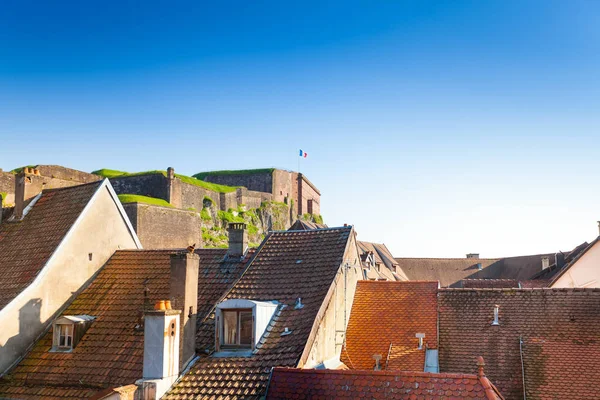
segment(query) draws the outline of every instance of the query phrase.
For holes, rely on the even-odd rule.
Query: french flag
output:
[[[299,156],[305,158],[307,158],[307,153],[300,149],[299,152]]]

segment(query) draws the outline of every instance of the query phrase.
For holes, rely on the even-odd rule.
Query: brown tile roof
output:
[[[64,390],[65,394],[74,388],[85,389],[92,395],[92,389],[100,390],[104,388],[131,384],[142,377],[143,357],[143,331],[135,329],[144,308],[144,287],[149,289],[148,300],[149,304],[169,296],[170,273],[170,256],[176,250],[121,250],[114,254],[89,286],[68,307],[61,315],[91,315],[97,317],[79,343],[71,353],[48,353],[52,343],[52,331],[47,332],[26,357],[9,373],[10,378],[0,382],[0,397],[16,390],[35,390],[57,386],[71,387]],[[200,257],[198,304],[198,315],[203,317],[241,274],[245,264],[223,262],[227,249],[199,249],[195,251]]]
[[[585,242],[576,247],[571,251],[565,254],[564,255],[564,263],[562,267],[557,265],[555,256],[553,259],[554,261],[549,267],[534,274],[530,278],[532,287],[543,287],[548,286],[557,279],[565,272],[598,240],[598,238],[590,244]]]
[[[600,380],[600,344],[597,339],[571,337],[561,341],[538,338],[529,338],[523,341],[523,356],[527,399],[561,399],[576,398],[580,400],[598,399],[600,395],[597,384]]]
[[[408,279],[400,268],[398,268],[398,264],[387,247],[383,244],[367,242],[363,241],[357,241],[358,247],[361,253],[369,252],[373,252],[375,262],[384,266],[393,274],[393,278],[400,280],[408,280]]]
[[[420,372],[392,371],[328,370],[293,369],[289,368],[274,368],[267,395],[267,400],[292,399],[328,399],[351,398],[386,399],[478,399],[497,400],[502,398],[485,376],[458,374],[441,374]]]
[[[44,399],[47,400],[78,400],[91,397],[97,393],[97,389],[89,389],[78,387],[65,387],[59,386],[53,387],[51,386],[45,387],[11,386],[3,386],[0,394],[1,398],[13,399],[34,400]]]
[[[416,332],[426,334],[424,341],[430,348],[437,348],[437,294],[438,282],[421,282],[409,281],[405,282],[359,281],[357,287],[347,330],[345,344],[340,360],[352,369],[372,369],[375,363],[372,355],[377,354],[382,355],[381,364],[383,368],[408,371],[423,371],[425,363],[425,349],[418,350],[418,340],[415,336]]]
[[[92,183],[66,188],[44,190],[41,196],[22,221],[16,222],[3,221],[0,225],[0,311],[23,290],[30,285],[41,270],[77,219],[97,189],[101,182]]]
[[[541,258],[547,256],[553,262],[555,254],[540,254],[535,255],[489,259],[471,258],[395,258],[399,266],[407,277],[411,280],[439,280],[442,287],[456,287],[462,279],[514,279],[518,281],[527,280],[541,269],[542,263]],[[481,263],[482,271],[478,270],[477,263]]]
[[[523,379],[521,371],[520,338],[527,344],[529,340],[542,337],[553,342],[579,343],[587,348],[591,356],[597,349],[597,343],[600,333],[600,289],[441,289],[438,296],[439,312],[439,359],[440,371],[471,373],[475,370],[470,360],[479,355],[483,356],[488,363],[486,370],[487,375],[508,399],[523,398]],[[581,371],[577,367],[561,368],[562,382],[580,381]],[[494,305],[499,305],[499,326],[492,326]],[[595,370],[600,370],[600,357],[593,356],[586,362],[593,362]],[[526,371],[526,383],[529,378]]]
[[[202,357],[164,398],[169,399],[185,399],[193,397],[228,398],[257,398],[264,395],[271,368],[277,366],[296,367],[308,342],[313,324],[340,267],[351,236],[352,227],[305,231],[273,232],[268,236],[244,274],[224,299],[242,298],[251,300],[268,301],[275,300],[288,306],[278,312],[271,330],[252,356],[247,358],[224,358]],[[210,352],[214,347],[214,315],[204,321],[205,328],[198,331],[197,348],[201,354],[207,348]],[[298,297],[302,297],[303,309],[294,309],[295,302]],[[292,333],[286,336],[280,336],[286,326]]]

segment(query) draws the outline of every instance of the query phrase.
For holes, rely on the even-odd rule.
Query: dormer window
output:
[[[89,327],[95,318],[88,315],[79,315],[75,316],[63,316],[57,319],[53,324],[53,343],[51,351],[56,352],[69,352],[74,349]]]
[[[256,301],[240,299],[231,299],[218,304],[215,313],[215,320],[216,324],[215,337],[216,356],[224,356],[233,353],[239,356],[246,356],[250,355],[260,340],[274,315],[278,306],[278,302],[272,302]]]

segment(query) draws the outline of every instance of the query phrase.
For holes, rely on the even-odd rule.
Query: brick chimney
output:
[[[199,265],[199,256],[191,250],[184,253],[171,255],[170,299],[173,308],[182,311],[181,324],[181,342],[179,348],[180,367],[182,368],[195,356],[195,341],[197,314],[198,277]]]
[[[43,179],[40,175],[39,170],[33,168],[25,167],[21,172],[16,175],[15,182],[15,202],[14,215],[15,219],[19,220],[23,218],[26,205],[28,201],[42,192],[44,184]]]
[[[144,316],[144,345],[143,376],[141,384],[143,392],[143,399],[148,400],[160,399],[177,379],[179,374],[180,311],[167,308],[163,299],[155,305],[154,310],[146,310]]]
[[[229,257],[242,257],[245,253],[248,246],[248,236],[246,228],[246,224],[242,223],[230,223],[228,228],[229,238],[229,248],[227,253]]]

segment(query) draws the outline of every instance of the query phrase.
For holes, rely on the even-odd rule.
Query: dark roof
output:
[[[381,368],[408,371],[423,371],[425,363],[425,349],[418,350],[418,340],[415,336],[416,333],[425,333],[425,344],[432,348],[437,348],[437,294],[438,282],[414,282],[358,281],[347,330],[344,349],[340,360],[352,369],[373,369],[375,364],[373,354],[382,355]]]
[[[3,221],[0,225],[0,311],[23,290],[30,285],[47,262],[77,219],[102,182],[96,182],[87,184],[65,188],[44,190],[39,198],[27,214],[21,221],[15,222]]]
[[[144,308],[144,288],[148,287],[148,303],[153,305],[156,300],[169,298],[170,270],[170,257],[177,250],[120,250],[114,254],[92,282],[68,307],[61,315],[90,315],[96,318],[79,343],[71,353],[52,353],[48,351],[52,345],[52,330],[46,333],[35,345],[31,351],[10,373],[10,380],[0,381],[0,397],[19,392],[24,397],[29,393],[34,398],[37,390],[53,388],[52,395],[58,398],[65,398],[73,391],[85,391],[86,395],[80,394],[79,398],[87,397],[104,388],[131,384],[142,378],[143,358],[143,331],[134,329],[139,322]],[[198,315],[202,318],[240,275],[244,267],[244,263],[223,262],[227,249],[197,249],[200,259],[198,290]]]
[[[329,227],[325,224],[319,224],[315,222],[305,220],[297,219],[288,230],[290,231],[297,230],[307,230],[322,229],[327,228]]]
[[[534,355],[535,349],[526,345],[532,340],[541,338],[548,341],[549,348],[544,354],[547,358],[538,355],[536,361],[525,372],[525,386],[550,384],[542,371],[558,362],[552,359],[559,351],[557,343],[582,345],[581,351],[562,357],[571,357],[571,362],[564,365],[573,365],[578,362],[577,355],[588,350],[591,358],[584,362],[600,371],[600,357],[592,356],[598,348],[597,342],[600,335],[600,289],[441,289],[438,296],[439,314],[439,365],[442,372],[474,373],[475,369],[471,360],[480,355],[487,361],[486,373],[507,399],[523,398],[523,382],[520,349],[520,337],[525,341],[524,352]],[[560,368],[561,382],[580,382],[583,372],[578,368]],[[495,305],[499,306],[499,326],[491,325]],[[577,392],[569,398],[581,398]],[[532,396],[527,399],[549,398]]]
[[[486,399],[491,400],[502,399],[488,379],[484,376],[460,374],[388,371],[327,370],[294,369],[288,368],[274,368],[267,395],[267,399],[271,400],[304,399],[328,399],[351,398],[386,399]]]
[[[277,301],[288,306],[278,311],[271,329],[250,358],[226,358],[202,357],[180,381],[162,398],[169,399],[180,399],[193,397],[236,398],[257,398],[264,395],[272,367],[279,366],[296,367],[308,342],[313,324],[340,267],[352,232],[352,227],[345,227],[306,231],[273,232],[268,236],[241,278],[228,293],[225,299],[238,298],[261,301]],[[203,321],[203,327],[198,331],[197,350],[201,355],[205,349],[214,350],[214,314]],[[295,302],[298,297],[302,297],[303,309],[294,309]],[[286,326],[292,332],[288,335],[280,336]]]
[[[469,258],[395,258],[400,268],[410,280],[439,280],[442,287],[457,287],[460,281],[466,279],[513,279],[519,281],[528,279],[540,270],[542,266],[542,257],[550,257],[550,263],[554,262],[555,254],[540,254],[534,255],[491,259]],[[481,264],[482,270],[478,270],[477,264]]]
[[[519,281],[515,279],[463,279],[458,283],[457,287],[468,288],[517,288],[521,287]]]

